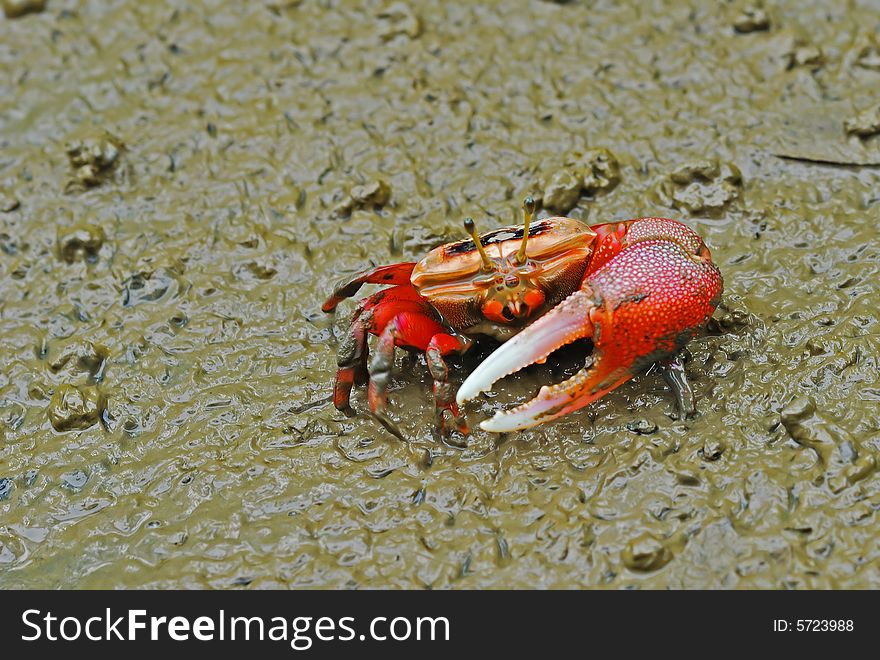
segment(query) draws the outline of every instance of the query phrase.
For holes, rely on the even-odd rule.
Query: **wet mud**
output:
[[[0,28],[0,587],[643,588],[879,588],[880,414],[877,223],[880,219],[879,10],[875,2],[543,2],[203,1],[166,3],[8,0]],[[369,417],[363,389],[354,395],[355,418],[337,412],[330,401],[336,354],[351,304],[329,317],[319,307],[339,279],[372,265],[414,260],[442,242],[461,239],[462,218],[473,215],[482,231],[518,221],[520,201],[530,192],[543,201],[542,217],[559,211],[594,224],[647,215],[677,217],[702,233],[725,277],[725,298],[705,332],[689,344],[686,368],[698,401],[695,419],[677,420],[674,399],[660,373],[648,372],[558,423],[504,436],[483,433],[435,440],[430,381],[423,357],[399,355],[392,382],[392,413],[408,440],[400,442]],[[585,359],[583,342],[499,385],[467,409],[471,425],[575,372]],[[452,379],[459,381],[492,347],[481,347],[453,365]]]

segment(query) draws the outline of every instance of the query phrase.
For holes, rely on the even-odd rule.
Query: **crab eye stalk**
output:
[[[481,257],[483,271],[488,272],[492,271],[494,268],[491,260],[482,244],[479,236],[477,233],[474,221],[470,216],[464,219],[464,226],[465,230],[472,239],[477,250]]]
[[[516,256],[516,262],[519,264],[524,264],[526,260],[526,252],[530,226],[531,221],[535,213],[536,207],[536,203],[533,197],[530,195],[525,198],[523,203],[524,219],[523,239],[522,244]]]

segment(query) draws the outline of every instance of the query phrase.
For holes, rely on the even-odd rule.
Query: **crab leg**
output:
[[[468,426],[455,400],[455,390],[448,380],[448,367],[443,357],[448,355],[464,353],[471,346],[471,341],[466,338],[444,333],[438,333],[433,336],[426,350],[426,360],[433,379],[433,390],[435,401],[435,427],[439,433],[444,434],[447,430],[443,411],[448,411],[456,428],[462,433],[466,435],[470,433]]]
[[[338,368],[334,388],[333,402],[336,408],[347,413],[351,414],[350,399],[351,390],[354,384],[361,384],[368,379],[367,364],[368,357],[367,328],[371,320],[371,312],[364,314],[362,309],[357,309],[354,315],[347,333],[340,344],[337,356],[337,364]]]
[[[592,337],[594,342],[592,360],[579,372],[563,383],[542,387],[536,398],[507,412],[501,412],[480,425],[487,431],[504,432],[525,428],[554,419],[585,406],[617,387],[652,363],[672,357],[708,320],[719,300],[723,281],[706,250],[692,251],[672,240],[648,239],[628,246],[585,279],[580,289],[498,349],[473,372],[459,389],[457,400],[460,405],[489,389],[497,380],[547,356],[558,348],[580,337]]]
[[[452,386],[448,381],[448,368],[443,357],[452,354],[465,352],[470,346],[470,340],[449,334],[434,320],[418,312],[402,312],[393,317],[380,333],[374,357],[369,366],[368,398],[371,411],[376,418],[390,433],[403,440],[403,435],[388,414],[387,391],[394,362],[395,347],[399,346],[422,349],[423,337],[430,336],[425,350],[428,367],[434,381],[433,388],[435,400],[435,419],[439,433],[445,433],[444,412],[448,410],[457,429],[465,434],[470,433],[454,399]]]
[[[335,289],[333,294],[326,299],[322,306],[322,311],[327,313],[335,311],[340,302],[355,295],[365,283],[391,285],[409,285],[411,274],[415,265],[415,262],[405,262],[373,268],[362,272],[354,277],[339,284]]]
[[[675,396],[678,418],[683,420],[692,417],[696,414],[696,405],[694,393],[687,379],[682,354],[678,352],[668,360],[659,363],[661,373]]]

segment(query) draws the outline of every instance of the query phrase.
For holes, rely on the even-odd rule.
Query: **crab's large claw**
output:
[[[587,365],[569,380],[556,385],[542,387],[536,398],[512,410],[499,413],[480,425],[486,431],[503,432],[525,428],[553,419],[588,405],[651,364],[674,354],[706,323],[720,300],[723,285],[721,276],[704,245],[695,250],[671,240],[646,240],[629,246],[585,279],[581,288],[489,356],[466,380],[458,391],[457,400],[461,404],[490,389],[494,382],[532,363],[542,360],[558,348],[578,338],[593,337],[595,349]]]

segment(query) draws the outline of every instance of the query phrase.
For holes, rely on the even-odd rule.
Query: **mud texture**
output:
[[[880,220],[880,138],[877,126],[880,10],[873,0],[741,2],[344,1],[166,2],[4,1],[0,41],[0,587],[405,587],[409,588],[590,587],[880,587],[878,224]],[[725,300],[704,334],[690,344],[687,369],[697,397],[698,416],[682,422],[662,376],[649,372],[556,424],[502,437],[482,433],[438,443],[432,436],[433,404],[423,357],[399,356],[392,385],[392,412],[409,441],[399,442],[365,414],[365,393],[358,389],[351,419],[333,409],[330,397],[336,352],[351,305],[329,318],[318,307],[338,280],[369,265],[416,259],[439,243],[461,237],[462,217],[473,215],[482,231],[518,220],[521,200],[529,193],[591,224],[647,215],[680,217],[702,233],[725,277]],[[579,345],[500,384],[466,411],[472,424],[579,369],[586,347]],[[485,346],[452,366],[455,382],[491,349]]]

